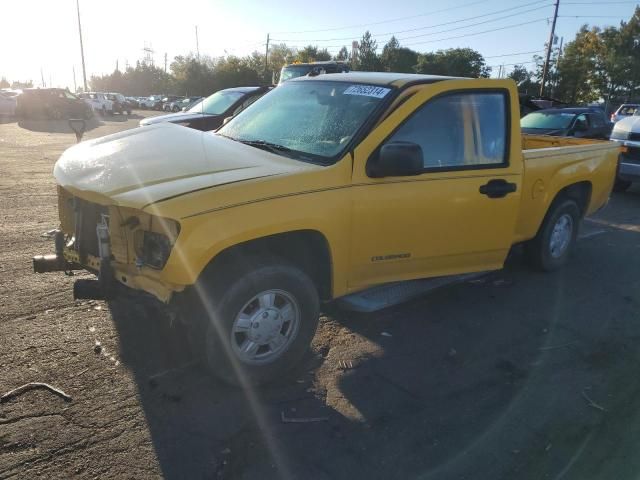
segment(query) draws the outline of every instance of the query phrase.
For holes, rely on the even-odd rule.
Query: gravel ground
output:
[[[41,234],[57,226],[55,185],[51,173],[56,158],[76,140],[64,122],[5,122],[0,125],[0,394],[27,382],[48,382],[73,396],[69,403],[45,390],[29,391],[0,405],[0,478],[77,478],[302,479],[634,479],[640,470],[637,442],[640,435],[640,351],[640,188],[613,197],[608,207],[584,225],[575,256],[566,270],[552,274],[531,273],[516,249],[505,270],[477,280],[441,290],[408,303],[373,314],[353,314],[328,307],[314,344],[297,377],[250,393],[220,385],[191,362],[181,334],[155,302],[135,293],[111,302],[72,300],[72,278],[59,274],[31,274],[31,256],[53,251],[52,242]],[[146,111],[128,117],[112,117],[91,123],[87,139],[134,127]],[[311,423],[283,423],[283,418],[326,417]]]

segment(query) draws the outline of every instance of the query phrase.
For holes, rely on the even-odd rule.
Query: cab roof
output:
[[[458,79],[466,79],[468,78],[433,75],[396,73],[390,72],[367,72],[354,71],[345,73],[324,74],[313,76],[305,76],[292,79],[287,82],[310,81],[333,81],[349,83],[362,83],[380,86],[402,87],[412,83],[432,83],[440,81]]]

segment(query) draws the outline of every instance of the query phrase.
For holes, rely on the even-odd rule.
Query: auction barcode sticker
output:
[[[345,95],[356,95],[373,97],[378,98],[383,98],[391,90],[388,88],[380,87],[365,85],[352,85],[346,89],[343,93]]]

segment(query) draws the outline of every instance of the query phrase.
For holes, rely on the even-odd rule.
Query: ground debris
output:
[[[587,401],[587,405],[603,412],[608,412],[605,408],[600,405],[596,403],[587,395],[585,391],[587,389],[583,389],[581,393],[582,393],[583,398]]]
[[[31,382],[14,389],[6,393],[0,397],[0,403],[5,402],[14,397],[20,395],[25,392],[34,389],[45,389],[59,396],[68,402],[72,402],[72,397],[68,395],[63,391],[48,384],[44,383],[35,382]]]
[[[543,351],[557,349],[567,347],[578,343],[577,341],[574,341],[570,342],[558,345],[540,347],[539,350]]]
[[[353,361],[349,360],[342,360],[338,361],[338,368],[342,370],[354,369],[354,365]]]
[[[299,418],[287,417],[284,412],[285,411],[281,411],[281,421],[284,423],[310,423],[328,421],[329,417],[328,416],[318,417],[297,417]]]
[[[157,386],[159,379],[165,375],[186,370],[197,365],[198,362],[192,361],[184,364],[180,366],[161,371],[152,375],[148,377],[148,381],[149,385],[153,387]]]

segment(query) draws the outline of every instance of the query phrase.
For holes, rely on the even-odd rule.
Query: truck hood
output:
[[[77,196],[101,203],[107,203],[141,209],[151,204],[192,192],[226,184],[241,182],[259,178],[286,174],[318,167],[251,147],[215,134],[182,127],[171,123],[162,123],[155,125],[141,127],[81,143],[66,150],[54,166],[54,175],[58,184]]]

